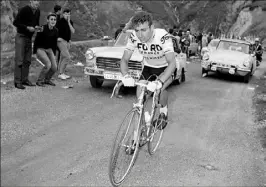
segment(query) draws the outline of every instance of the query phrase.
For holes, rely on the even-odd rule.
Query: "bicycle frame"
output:
[[[141,87],[141,92],[139,98],[138,96],[138,101],[137,103],[133,103],[133,108],[137,108],[137,109],[139,112],[141,117],[143,116],[144,100],[145,95],[147,100],[153,92],[147,93],[147,84],[139,82],[135,82],[135,85]],[[146,122],[145,120],[145,125],[147,129],[146,137],[146,141],[149,141],[151,137],[148,137],[149,132],[151,123],[153,120],[155,112],[155,108],[159,106],[159,107],[161,106],[158,101],[159,101],[159,98],[160,90],[155,90],[153,96],[152,105],[150,114],[150,118],[149,122]],[[112,93],[111,98],[115,95],[116,90],[123,84],[121,81],[118,81],[115,86]]]

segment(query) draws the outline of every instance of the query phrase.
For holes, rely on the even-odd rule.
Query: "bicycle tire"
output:
[[[139,147],[140,146],[135,146],[134,152],[128,166],[127,166],[125,171],[119,179],[116,179],[115,174],[115,169],[118,169],[117,162],[120,150],[121,147],[124,148],[122,145],[124,143],[122,141],[126,139],[125,137],[128,133],[129,129],[132,125],[132,119],[136,114],[137,116],[137,124],[134,128],[134,124],[133,126],[133,130],[137,125],[137,138],[135,144],[139,145],[140,138],[140,132],[139,132],[141,120],[141,115],[138,110],[139,109],[134,108],[128,112],[117,131],[113,145],[111,152],[109,167],[109,177],[110,181],[113,186],[118,186],[122,184],[122,183],[126,178],[130,172],[136,161],[138,153],[139,153]],[[129,119],[131,115],[132,115],[131,119],[128,124],[125,124],[128,117]],[[126,156],[126,149],[128,148],[125,148],[122,152],[124,152]],[[123,127],[126,127],[126,131],[124,134]],[[122,133],[122,137],[120,139],[119,134]],[[131,132],[134,133],[134,132],[135,131]]]
[[[148,149],[148,153],[151,155],[153,155],[156,151],[160,144],[162,140],[164,130],[156,127],[160,125],[161,124],[156,124],[154,127],[152,123],[151,125],[148,133],[149,138],[148,145],[147,143]],[[159,134],[159,139],[155,143],[154,137],[157,133],[159,133],[158,136]],[[153,142],[156,145],[154,146],[153,147]],[[159,110],[159,108],[154,109],[157,110]],[[153,120],[151,121],[154,121],[154,117],[153,115]],[[158,120],[158,117],[157,118]]]

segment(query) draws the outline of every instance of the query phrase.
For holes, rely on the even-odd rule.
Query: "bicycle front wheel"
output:
[[[118,129],[111,153],[109,168],[109,177],[110,181],[113,186],[118,186],[123,182],[135,163],[139,150],[139,137],[140,131],[139,133],[141,119],[141,115],[137,109],[132,109],[126,116]]]
[[[156,108],[155,111],[153,118],[152,123],[149,129],[148,135],[149,139],[148,144],[148,151],[150,155],[153,155],[157,149],[160,144],[161,143],[164,130],[161,128],[161,124],[158,122],[159,112],[159,108]]]

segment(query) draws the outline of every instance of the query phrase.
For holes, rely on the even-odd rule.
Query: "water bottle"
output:
[[[150,115],[148,111],[147,110],[144,114],[145,120],[146,123],[150,122]]]

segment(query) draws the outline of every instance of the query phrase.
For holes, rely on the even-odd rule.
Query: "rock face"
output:
[[[13,25],[12,23],[14,19],[14,14],[15,16],[17,8],[17,3],[13,1],[6,0],[2,0],[0,9],[1,11],[1,51],[8,51],[14,48],[14,38],[16,33],[16,29]]]
[[[46,15],[53,10],[54,5],[58,4],[64,7],[66,6],[71,8],[71,18],[77,31],[72,37],[72,41],[79,41],[99,38],[105,35],[114,36],[114,33],[121,23],[126,23],[134,13],[138,5],[142,6],[144,10],[151,12],[156,21],[156,25],[165,29],[172,28],[175,24],[181,29],[186,29],[190,28],[192,32],[211,32],[218,36],[221,34],[229,34],[239,36],[255,35],[266,41],[266,1],[250,0],[243,1],[231,0],[226,1],[208,0],[190,0],[170,1],[166,0],[158,1],[93,1],[81,0],[77,1],[61,0],[56,0],[52,1],[41,1],[41,24],[46,24]],[[14,37],[16,33],[16,29],[12,23],[19,8],[29,3],[29,0],[22,1],[16,0],[1,0],[1,52],[7,52],[14,51]],[[1,69],[3,64],[1,60]]]

